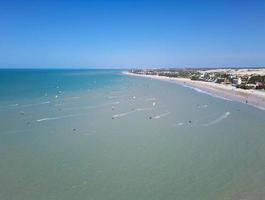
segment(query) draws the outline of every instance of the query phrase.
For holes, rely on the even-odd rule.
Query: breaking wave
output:
[[[197,92],[209,95],[210,96],[221,99],[229,101],[233,101],[232,100],[218,95],[217,95],[210,92],[208,92],[206,91],[192,86],[184,84],[180,84],[183,86],[187,88],[189,88]]]

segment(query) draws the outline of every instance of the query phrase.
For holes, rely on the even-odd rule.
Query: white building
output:
[[[239,77],[240,78],[236,78],[232,79],[232,84],[236,85],[240,85],[242,82],[241,78]]]

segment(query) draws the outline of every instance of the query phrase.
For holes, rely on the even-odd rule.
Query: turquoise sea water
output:
[[[124,75],[118,70],[0,70],[0,199],[13,200],[71,200],[92,199],[96,200],[119,199],[178,199],[182,200],[243,199],[264,199],[265,192],[265,112],[243,104],[219,99],[173,83]]]

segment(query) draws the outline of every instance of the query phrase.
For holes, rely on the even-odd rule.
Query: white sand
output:
[[[232,69],[226,68],[228,69],[219,69],[203,70],[198,71],[202,73],[208,72],[206,73],[214,73],[219,72],[228,73],[241,76],[248,75],[265,75],[265,70],[264,68],[254,69],[256,68],[246,69]]]
[[[265,92],[256,90],[247,90],[236,88],[230,85],[219,84],[211,82],[196,81],[185,78],[174,78],[162,76],[152,75],[143,75],[126,72],[124,72],[124,74],[143,77],[147,77],[149,78],[174,82],[179,84],[197,88],[204,91],[223,98],[232,100],[237,101],[251,105],[261,109],[265,110]]]

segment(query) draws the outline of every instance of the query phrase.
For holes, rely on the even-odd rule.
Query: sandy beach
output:
[[[142,75],[128,72],[124,72],[124,74],[135,76],[150,78],[160,80],[174,82],[181,85],[188,87],[190,87],[201,90],[201,92],[204,92],[220,98],[228,99],[229,100],[241,102],[255,107],[260,109],[265,110],[265,92],[256,90],[247,90],[236,88],[230,85],[219,84],[211,82],[195,81],[185,78],[174,78],[162,76],[152,75]]]

